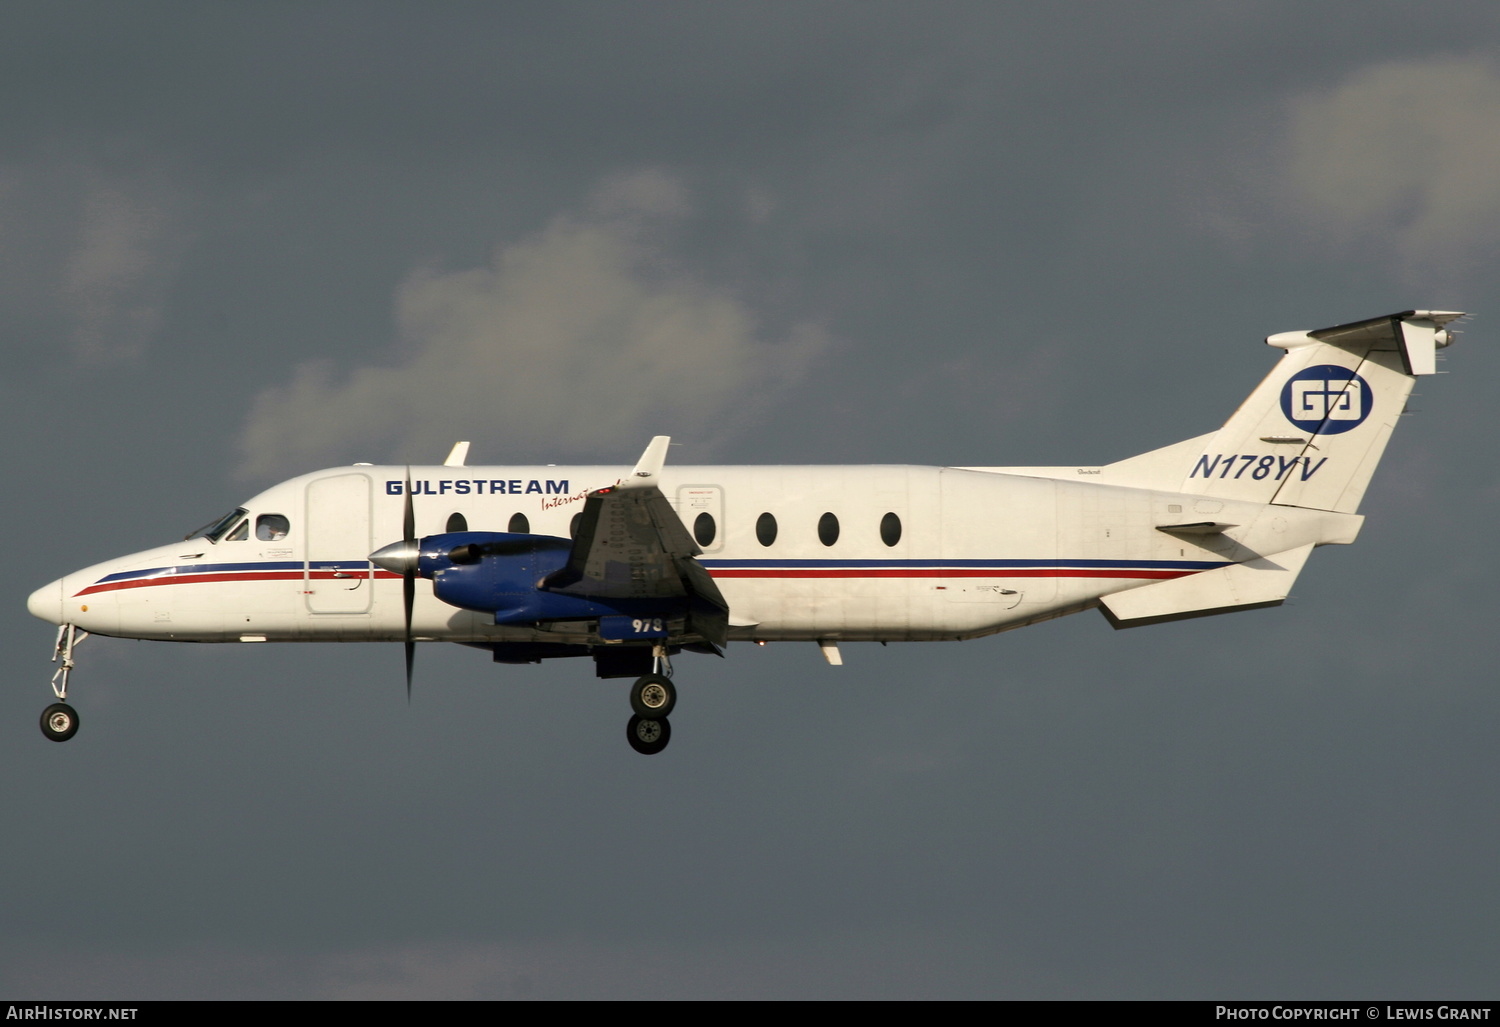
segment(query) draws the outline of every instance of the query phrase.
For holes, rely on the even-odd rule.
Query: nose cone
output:
[[[63,585],[61,578],[33,592],[28,599],[28,610],[32,615],[54,624],[63,623],[62,610]]]
[[[383,547],[369,556],[370,561],[385,570],[403,576],[415,570],[418,563],[418,547],[413,543],[403,540]]]

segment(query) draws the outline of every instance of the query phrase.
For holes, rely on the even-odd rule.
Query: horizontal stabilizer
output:
[[[1123,628],[1279,605],[1286,599],[1313,546],[1309,544],[1285,552],[1105,596],[1101,600],[1101,609],[1114,627]]]

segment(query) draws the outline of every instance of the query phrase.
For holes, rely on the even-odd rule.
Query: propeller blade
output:
[[[403,540],[409,543],[415,542],[415,520],[410,471],[409,465],[406,470],[405,483],[405,491],[403,517]]]
[[[404,645],[405,653],[406,681],[408,706],[411,701],[412,681],[412,677],[414,661],[415,643],[409,636]]]
[[[368,557],[372,563],[388,572],[401,575],[404,618],[403,638],[405,654],[407,697],[410,704],[412,687],[415,644],[413,629],[413,615],[420,556],[420,540],[415,537],[415,520],[410,471],[409,465],[406,470],[402,539],[378,549]]]
[[[407,700],[410,705],[411,697],[415,647],[412,628],[417,562],[416,554],[418,542],[415,537],[415,517],[409,464],[406,469],[403,520],[403,545],[410,556],[403,569],[404,637]]]

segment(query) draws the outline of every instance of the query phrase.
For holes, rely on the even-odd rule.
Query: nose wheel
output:
[[[76,711],[67,703],[55,703],[48,706],[43,712],[40,723],[41,729],[45,737],[54,742],[63,742],[72,738],[78,729],[79,720]]]

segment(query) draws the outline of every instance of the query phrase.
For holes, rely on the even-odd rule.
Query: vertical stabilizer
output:
[[[1104,468],[1111,477],[1149,471],[1155,487],[1175,487],[1177,491],[1226,499],[1355,513],[1418,375],[1435,373],[1435,351],[1451,341],[1445,325],[1464,315],[1455,311],[1407,311],[1378,318],[1306,332],[1287,332],[1269,337],[1266,343],[1287,351],[1271,372],[1218,432]]]

